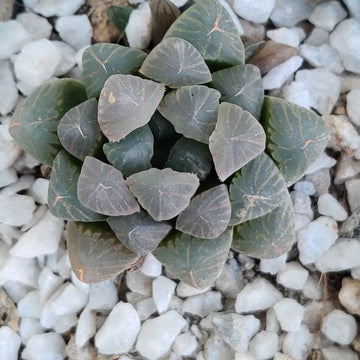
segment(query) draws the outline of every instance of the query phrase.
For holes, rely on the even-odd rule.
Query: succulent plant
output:
[[[73,270],[82,281],[95,282],[114,276],[138,263],[146,255],[151,253],[165,265],[168,274],[198,288],[203,288],[211,284],[221,272],[230,248],[257,258],[275,258],[288,251],[294,242],[294,218],[288,187],[300,178],[324,149],[327,141],[327,130],[323,120],[314,112],[274,97],[264,96],[260,71],[256,66],[244,63],[245,49],[228,11],[216,0],[200,0],[181,14],[168,30],[163,39],[148,53],[116,44],[98,43],[86,49],[83,55],[83,83],[72,79],[55,79],[36,89],[15,113],[10,124],[10,133],[25,150],[52,169],[49,187],[48,202],[51,213],[68,221],[67,228],[68,249]]]

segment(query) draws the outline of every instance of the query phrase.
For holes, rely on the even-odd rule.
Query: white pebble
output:
[[[0,60],[0,76],[1,80],[0,87],[0,96],[1,100],[0,105],[0,114],[5,115],[11,112],[14,108],[17,102],[19,96],[13,74],[10,62],[7,60]]]
[[[348,314],[341,310],[335,309],[325,316],[322,323],[321,331],[331,340],[341,345],[347,345],[351,343],[354,339],[357,333],[357,325],[354,317]]]
[[[265,360],[269,359],[273,357],[277,351],[278,345],[278,335],[275,333],[266,331],[262,331],[257,334],[254,337],[250,342],[249,347],[250,352],[255,356],[256,360]]]
[[[151,253],[147,255],[146,255],[145,259],[140,269],[140,270],[145,276],[150,277],[157,277],[161,275],[162,269],[162,265]]]
[[[30,12],[24,12],[17,15],[16,19],[31,35],[32,40],[39,40],[43,38],[50,38],[51,33],[53,28],[46,18],[40,16]]]
[[[96,311],[91,310],[86,307],[82,312],[79,317],[78,323],[76,328],[75,337],[75,342],[77,347],[80,348],[84,346],[96,333]]]
[[[324,169],[331,168],[336,165],[337,161],[333,158],[326,154],[326,152],[322,152],[316,160],[316,161],[312,163],[310,167],[307,169],[306,174],[312,174],[321,169]]]
[[[152,291],[153,297],[157,310],[159,314],[164,313],[168,308],[171,299],[175,292],[176,284],[175,282],[163,276],[158,276],[152,283]]]
[[[156,312],[157,312],[157,309],[153,298],[152,297],[139,301],[136,305],[136,309],[138,313],[139,317],[141,321],[148,319],[150,316]]]
[[[289,101],[290,102],[304,107],[308,109],[310,108],[310,92],[307,88],[307,84],[303,82],[298,82],[294,81],[289,85],[284,86],[282,90],[285,100]]]
[[[156,318],[152,319],[146,320],[142,326],[136,344],[136,350],[144,357],[150,360],[154,360],[160,358],[166,354],[169,350],[176,337],[177,337],[186,324],[186,322],[176,311],[172,310]]]
[[[277,318],[283,331],[300,331],[300,325],[304,317],[304,307],[295,300],[290,298],[283,298],[276,303],[273,308],[275,312]]]
[[[58,262],[57,264],[57,268],[60,276],[65,279],[69,279],[71,275],[71,266],[68,253],[65,253]]]
[[[276,279],[277,282],[287,288],[297,290],[302,290],[309,275],[308,270],[303,267],[296,261],[293,261],[286,264],[285,268],[278,273]]]
[[[268,281],[260,277],[252,282],[246,285],[240,292],[237,297],[235,306],[236,312],[241,313],[246,313],[258,311],[266,310],[270,308],[279,300],[284,296]]]
[[[355,159],[351,157],[349,157],[343,154],[341,154],[340,159],[338,162],[336,169],[336,175],[334,181],[335,184],[338,185],[344,183],[345,181],[350,179],[354,177],[358,174],[360,173],[360,162]]]
[[[346,106],[347,114],[349,118],[356,126],[360,126],[360,111],[358,101],[359,103],[360,95],[360,88],[356,89],[354,89],[349,92],[346,97]]]
[[[319,27],[331,32],[338,23],[344,19],[347,15],[346,11],[345,11],[338,1],[329,1],[320,4],[316,6],[316,7],[309,18],[310,22]]]
[[[295,47],[298,47],[300,43],[305,37],[305,33],[303,29],[299,27],[291,28],[282,27],[277,29],[272,30],[268,30],[266,34],[270,39],[278,43],[280,43]]]
[[[272,332],[279,333],[280,329],[280,324],[277,318],[275,313],[274,308],[270,308],[272,309],[268,309],[266,313],[266,326],[265,330]]]
[[[57,76],[61,76],[68,73],[76,64],[76,51],[69,45],[64,42],[60,41],[52,41],[53,46],[54,45],[60,50],[61,54],[61,60],[56,69],[54,75]]]
[[[249,21],[257,23],[265,23],[268,19],[273,9],[275,4],[275,0],[235,0],[233,4],[234,11],[241,17]]]
[[[151,296],[152,290],[152,280],[151,278],[144,275],[141,271],[137,270],[138,271],[128,271],[126,274],[126,284],[128,288],[132,291],[147,296],[145,297]]]
[[[29,7],[36,12],[46,17],[57,16],[65,16],[74,14],[85,2],[85,0],[64,0],[60,1],[48,0],[24,0],[24,4]]]
[[[86,294],[89,294],[90,290],[90,284],[85,283],[79,280],[78,278],[72,270],[71,273],[71,281],[78,289]]]
[[[314,27],[311,32],[310,34],[305,41],[305,43],[311,45],[316,46],[320,46],[329,42],[329,33],[325,30],[321,28],[317,27]]]
[[[0,277],[2,284],[3,289],[4,289],[11,299],[16,303],[20,301],[27,293],[33,289],[34,288],[27,285],[22,284],[21,282],[10,280],[3,282],[3,279]]]
[[[45,332],[45,328],[40,324],[39,320],[35,319],[27,318],[21,318],[20,320],[19,331],[21,338],[22,344],[26,344],[30,338],[34,335],[39,334],[41,334]]]
[[[303,215],[307,216],[310,220],[312,220],[314,215],[313,212],[311,205],[311,200],[309,196],[304,193],[300,191],[291,191],[290,195],[292,202],[294,211],[296,214]]]
[[[321,216],[312,222],[305,228],[298,232],[298,241],[297,246],[299,250],[299,258],[302,264],[306,265],[314,262],[325,252],[332,246],[338,237],[338,229],[337,224],[335,220],[329,217]]]
[[[351,17],[353,17],[360,21],[360,3],[356,0],[344,0],[344,2],[347,8],[350,13]]]
[[[192,357],[197,349],[198,345],[196,338],[196,337],[189,332],[187,332],[177,336],[175,339],[173,347],[174,350],[178,355],[186,357],[190,356]]]
[[[18,311],[18,316],[26,318],[39,319],[41,311],[41,306],[39,292],[38,290],[33,290],[26,294],[25,297],[21,299],[17,305]]]
[[[7,186],[16,182],[18,178],[17,175],[16,171],[13,168],[9,167],[9,168],[2,170],[0,170],[0,188]]]
[[[1,326],[0,329],[0,360],[17,360],[18,358],[18,351],[20,347],[21,343],[21,341],[20,337],[14,330],[7,326]]]
[[[205,292],[210,289],[208,288],[210,287],[203,289],[198,289],[191,286],[181,281],[180,281],[176,289],[176,294],[180,297],[187,297],[200,294]]]
[[[347,197],[351,212],[355,211],[360,205],[360,192],[358,191],[360,184],[360,179],[353,179],[345,181],[345,185],[347,193]]]
[[[282,349],[283,353],[292,357],[288,360],[294,359],[292,360],[301,360],[305,358],[308,353],[313,341],[313,336],[305,325],[301,325],[299,331],[293,332],[288,332],[285,336],[283,342]]]
[[[338,359],[345,360],[358,360],[359,358],[357,354],[358,353],[356,353],[350,349],[345,347],[329,346],[329,347],[321,349],[321,352],[323,356],[324,360],[340,360]]]
[[[204,317],[211,312],[219,311],[223,308],[221,296],[220,292],[213,291],[209,291],[203,294],[196,295],[189,297],[184,301],[182,309],[185,313],[188,313],[202,317]]]
[[[233,298],[235,299],[237,295],[243,287],[244,285],[243,277],[241,269],[235,258],[227,260],[229,261],[225,264],[220,274],[215,283],[216,289],[222,292],[223,295],[229,298]]]
[[[311,196],[315,194],[316,190],[313,183],[309,181],[303,180],[302,181],[298,181],[294,186],[294,190],[303,192],[304,193],[309,196]]]
[[[329,216],[333,218],[338,221],[342,221],[346,220],[347,216],[348,216],[346,211],[344,208],[337,200],[333,195],[329,194],[323,194],[319,196],[318,201],[318,210],[321,215],[324,215]]]
[[[49,185],[49,180],[43,178],[39,178],[35,180],[35,181],[31,186],[28,191],[29,195],[33,197],[36,202],[40,204],[47,204],[48,189]]]
[[[87,307],[90,309],[101,311],[106,310],[110,310],[116,305],[118,301],[117,288],[111,280],[107,280],[98,283],[92,284],[90,286],[89,299]]]
[[[275,275],[280,271],[284,269],[286,264],[287,255],[286,253],[277,258],[271,259],[261,259],[260,262],[260,271],[266,273],[270,273],[271,275]]]
[[[77,324],[78,320],[76,314],[67,314],[69,315],[60,316],[56,321],[53,328],[54,328],[55,332],[62,334],[62,333],[67,332],[73,327]]]
[[[217,359],[226,360],[233,360],[234,356],[234,353],[230,346],[225,343],[217,334],[214,334],[208,338],[204,346],[203,357],[204,360],[219,360]]]

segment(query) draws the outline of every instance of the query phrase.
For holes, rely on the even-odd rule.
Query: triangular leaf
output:
[[[290,250],[291,247],[296,240],[294,224],[294,214],[289,194],[288,198],[276,208],[269,213],[261,217],[249,221],[234,227],[234,234],[232,247],[235,251],[242,252],[249,256],[264,259],[278,257]]]
[[[121,172],[115,168],[96,159],[96,158],[87,156],[84,161],[78,183],[77,190],[78,198],[83,205],[96,212],[110,216],[128,215],[140,211],[139,206],[127,187]]]
[[[191,198],[194,194],[199,185],[199,180],[196,175],[187,173],[180,173],[168,168],[161,170],[153,168],[130,176],[126,181],[131,191],[137,198],[142,207],[157,221],[168,220],[176,216],[188,206]]]
[[[226,261],[230,247],[232,238],[232,228],[229,228],[217,238],[213,239],[201,239],[176,231],[171,232],[165,239],[155,250],[152,254],[165,266],[168,275],[181,280],[187,284],[200,289],[203,289],[213,284],[219,275]]]
[[[166,236],[172,228],[170,225],[164,222],[158,222],[151,218],[145,211],[141,211],[141,212],[127,216],[113,217],[109,217],[107,221],[119,240],[128,248],[139,255],[144,256],[154,250],[157,246]]]
[[[139,72],[149,78],[160,82],[170,87],[175,88],[186,85],[203,84],[211,81],[211,75],[208,68],[200,54],[193,45],[183,39],[177,38],[169,38],[164,40],[154,48],[146,58],[141,67]]]
[[[261,120],[267,135],[267,150],[278,166],[283,175],[288,186],[292,184],[302,177],[310,165],[315,161],[325,148],[328,140],[328,132],[326,124],[323,119],[314,112],[281,99],[266,96],[264,102],[263,111]]]
[[[210,137],[209,147],[214,161],[216,171],[221,181],[223,181],[265,150],[265,132],[259,123],[249,112],[245,111],[240,107],[236,105],[228,103],[222,103],[219,107],[217,124],[213,133]]]
[[[213,80],[211,84],[214,88],[222,93],[221,101],[232,103],[238,105],[252,114],[255,118],[260,119],[261,111],[264,95],[263,85],[259,69],[252,65],[240,65],[218,71],[212,74]]]
[[[103,43],[98,43],[85,49],[82,58],[82,64],[83,80],[89,97],[97,97],[103,87],[105,82],[111,75],[118,74],[135,74],[142,64],[147,54],[138,49],[131,48],[115,44]]]
[[[198,50],[208,64],[212,66],[226,67],[244,63],[244,48],[236,27],[227,10],[216,0],[201,0],[188,9],[174,22],[165,35],[165,39],[171,37],[177,37],[188,41]]]
[[[274,209],[288,197],[288,190],[284,178],[274,162],[266,153],[263,153],[247,164],[237,173],[233,176],[230,186],[230,195],[232,212],[231,217],[230,224],[233,225],[239,224],[264,215]]]
[[[147,124],[150,120],[162,98],[165,90],[163,85],[131,75],[112,75],[105,83],[100,95],[98,117],[101,130],[110,141],[117,141],[122,139],[134,130]]]
[[[100,128],[97,119],[97,103],[96,99],[90,99],[70,109],[63,117],[60,121],[57,132],[58,132],[59,139],[63,147],[71,154],[80,160],[84,160],[86,155],[93,155],[95,152],[97,144],[101,137]]]
[[[103,145],[103,150],[109,162],[116,168],[121,171],[124,176],[127,177],[134,173],[136,173],[151,168],[151,159],[153,155],[153,150],[154,138],[148,125],[135,130],[128,135],[123,139],[117,142],[110,142]]]
[[[212,158],[209,149],[206,145],[184,137],[181,137],[173,146],[170,151],[166,166],[176,171],[196,174],[201,181],[205,180],[209,174],[211,170],[212,166]]]
[[[81,162],[73,157],[64,150],[61,150],[56,157],[53,166],[49,183],[48,198],[48,205],[51,213],[56,216],[63,219],[76,221],[89,222],[105,220],[104,216],[96,213],[85,207],[79,202],[77,195],[77,185],[81,169]]]
[[[54,79],[37,88],[14,113],[9,128],[10,133],[17,143],[26,151],[42,163],[52,166],[55,157],[62,147],[57,135],[57,128],[60,120],[65,113],[71,108],[87,99],[86,92],[83,84],[75,80],[69,79]]]
[[[215,128],[217,116],[217,109],[219,105],[219,100],[221,95],[217,90],[211,89],[205,86],[197,85],[185,86],[175,91],[168,93],[163,99],[158,108],[159,112],[174,125],[176,131],[187,137],[207,144],[209,141],[209,137]]]
[[[212,239],[221,235],[226,229],[229,223],[231,212],[231,208],[228,190],[226,185],[219,185],[208,190],[200,194],[193,198],[189,206],[181,213],[179,215],[176,222],[176,229],[193,236],[208,239]]]
[[[132,6],[126,5],[118,5],[116,6],[110,6],[107,10],[107,14],[109,19],[113,22],[120,32],[120,37],[119,41],[121,39],[125,31],[126,26],[128,22],[130,15],[133,10]]]
[[[75,274],[82,282],[89,283],[99,282],[110,278],[117,275],[127,269],[136,262],[138,257],[121,243],[106,223],[91,223],[69,222],[67,228],[67,244],[71,265]]]

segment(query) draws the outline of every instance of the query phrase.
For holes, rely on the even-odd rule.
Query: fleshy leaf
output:
[[[156,111],[148,124],[151,130],[154,137],[155,141],[164,140],[168,140],[175,136],[176,134],[175,130],[172,124],[166,119],[157,111]]]
[[[96,99],[90,99],[70,109],[63,117],[60,121],[57,131],[58,133],[59,139],[63,147],[71,154],[80,160],[84,160],[86,155],[93,155],[95,152],[97,143],[101,137],[100,128],[97,121],[97,103]]]
[[[173,146],[170,151],[166,166],[176,171],[196,174],[201,181],[205,180],[209,174],[211,170],[212,166],[212,158],[208,148],[206,145],[184,137],[181,137]]]
[[[73,157],[64,150],[61,150],[56,157],[53,166],[49,183],[48,198],[48,204],[50,212],[57,217],[67,220],[86,222],[91,222],[105,220],[104,216],[96,213],[85,207],[79,202],[77,195],[77,185],[81,169],[81,162]]]
[[[105,83],[100,95],[99,102],[98,118],[101,130],[110,141],[119,141],[136,129],[145,125],[149,122],[163,96],[165,89],[163,85],[131,75],[112,75]]]
[[[213,158],[216,171],[222,182],[265,150],[265,133],[262,127],[259,123],[249,112],[245,111],[240,107],[236,105],[228,103],[221,103],[218,112],[218,118],[215,130],[210,137],[209,147]]]
[[[140,204],[150,215],[154,219],[158,221],[168,220],[176,216],[188,206],[191,198],[196,191],[199,185],[199,179],[193,174],[177,172],[168,168],[161,170],[153,168],[131,175],[126,181],[131,191],[137,198]]]
[[[129,19],[130,15],[133,10],[132,6],[126,5],[119,5],[115,6],[111,6],[107,9],[107,13],[108,17],[115,25],[120,32],[120,39],[117,40],[119,40],[122,38]]]
[[[247,164],[237,173],[233,176],[230,186],[230,196],[232,212],[230,223],[232,225],[240,224],[252,219],[260,217],[273,210],[288,198],[288,193],[287,187],[284,178],[274,162],[266,153],[263,153]]]
[[[154,138],[148,125],[137,129],[132,132],[123,139],[117,142],[110,142],[103,145],[103,150],[109,162],[116,168],[121,171],[124,176],[127,177],[134,173],[142,171],[151,168],[151,159],[153,155],[153,150]]]
[[[128,215],[140,211],[139,206],[127,187],[121,172],[115,168],[92,157],[87,156],[84,161],[78,183],[77,190],[78,198],[83,205],[96,212],[110,216]]]
[[[292,184],[302,177],[310,165],[315,161],[325,148],[328,140],[328,133],[326,124],[323,119],[314,112],[281,99],[266,96],[264,102],[262,116],[261,120],[265,129],[267,138],[267,149],[282,173],[288,186]]]
[[[175,88],[186,85],[203,84],[211,81],[211,74],[206,64],[200,54],[192,44],[180,38],[167,38],[155,47],[146,58],[141,67],[139,72],[149,78],[160,82],[170,87]]]
[[[264,95],[263,85],[259,69],[252,65],[240,65],[218,71],[212,74],[213,80],[211,84],[214,88],[222,93],[221,101],[232,103],[238,105],[252,114],[255,118],[260,119],[261,111]]]
[[[144,256],[154,250],[170,231],[172,227],[168,224],[164,222],[158,222],[151,218],[143,209],[141,212],[127,216],[109,217],[107,221],[119,240],[128,248],[139,255]]]
[[[89,97],[96,97],[98,96],[106,81],[111,75],[120,74],[128,75],[129,74],[135,74],[142,64],[147,54],[138,49],[123,46],[115,44],[105,43],[98,43],[85,49],[82,58],[82,62],[83,80]]]
[[[294,222],[294,215],[289,194],[288,198],[276,208],[269,213],[261,217],[243,223],[234,227],[234,232],[232,248],[238,252],[242,252],[249,256],[264,259],[278,257],[290,250],[291,247],[296,240]]]
[[[227,67],[244,63],[244,48],[236,27],[227,10],[216,0],[201,0],[186,10],[172,25],[166,33],[164,38],[177,37],[188,41],[197,49],[208,64],[212,67]]]
[[[196,196],[192,199],[189,206],[181,213],[179,215],[176,222],[176,229],[193,236],[206,239],[212,239],[217,237],[223,233],[228,226],[231,214],[231,208],[228,190],[226,185],[219,185]]]
[[[69,222],[67,228],[67,245],[69,253],[70,262],[73,270],[76,275],[82,282],[89,283],[99,282],[113,277],[127,269],[137,261],[138,256],[125,247],[116,237],[107,223],[91,223]]]
[[[205,86],[197,85],[185,86],[175,91],[168,93],[163,99],[158,108],[159,112],[174,125],[176,131],[187,137],[207,144],[209,141],[209,137],[215,128],[217,116],[217,111],[221,94],[217,90],[211,89]]]
[[[9,128],[10,133],[17,143],[26,151],[42,163],[52,167],[55,157],[62,147],[57,135],[57,128],[60,120],[67,111],[71,108],[87,99],[86,92],[83,84],[75,80],[69,79],[54,79],[37,88],[14,113]]]
[[[160,244],[154,251],[153,254],[166,268],[167,274],[172,278],[176,278],[181,280],[187,284],[200,289],[203,289],[213,284],[219,275],[226,261],[232,240],[232,228],[229,228],[215,239],[204,239],[198,238],[176,231],[171,232]]]

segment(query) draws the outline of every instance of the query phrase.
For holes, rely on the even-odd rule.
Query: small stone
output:
[[[1,326],[0,329],[0,350],[1,348],[0,356],[0,360],[17,360],[18,358],[18,351],[20,347],[21,343],[21,340],[18,334],[8,326]]]
[[[359,47],[353,45],[359,43],[360,39],[360,24],[357,20],[353,19],[345,19],[339,24],[331,34],[329,39],[330,45],[338,51],[343,61],[344,66],[346,70],[359,74],[360,74],[360,51]]]
[[[351,17],[353,17],[360,21],[360,3],[356,0],[344,0],[344,2],[347,8],[350,13]]]
[[[293,359],[289,356],[285,354],[278,352],[274,355],[274,356],[273,360],[295,360]]]
[[[233,360],[234,358],[234,353],[231,347],[224,342],[217,334],[213,334],[215,335],[210,336],[206,342],[204,346],[203,359],[206,360],[219,360],[217,359],[226,360]]]
[[[56,69],[54,75],[57,76],[61,76],[68,73],[76,64],[76,58],[75,60],[76,53],[74,49],[69,45],[64,42],[60,41],[52,41],[53,46],[54,45],[60,50],[61,54],[61,60]]]
[[[136,309],[138,313],[139,317],[141,321],[146,320],[153,314],[158,311],[157,310],[153,297],[139,301],[136,305]]]
[[[351,271],[351,275],[354,279],[359,280],[360,280],[360,267],[355,267],[357,268],[353,268]]]
[[[340,159],[338,162],[336,170],[336,175],[334,181],[335,184],[338,185],[343,183],[348,180],[349,180],[354,177],[360,173],[360,161],[358,161],[351,157],[347,157],[346,155],[342,154],[341,153]]]
[[[304,314],[303,324],[306,325],[310,332],[314,333],[318,333],[321,326],[322,319],[326,314],[330,312],[334,309],[334,304],[329,301],[324,301],[326,302],[320,301],[311,301],[307,302],[304,306],[305,313]]]
[[[118,301],[117,288],[111,280],[104,281],[93,284],[90,285],[89,300],[87,307],[90,309],[101,311],[110,310],[116,305]]]
[[[241,17],[249,21],[257,23],[265,23],[268,19],[273,9],[275,4],[275,0],[235,0],[233,4],[234,11]]]
[[[309,21],[316,26],[320,27],[327,31],[331,32],[337,24],[345,18],[346,18],[347,14],[339,2],[335,1],[329,1],[320,4],[316,6],[316,7],[309,18]]]
[[[136,311],[132,305],[123,302],[119,302],[112,310],[108,316],[100,330],[97,333],[95,337],[95,344],[99,351],[104,354],[115,354],[128,352],[132,347],[140,330],[140,320]]]
[[[256,360],[256,359],[252,354],[248,352],[243,352],[245,353],[236,353],[235,356],[234,360]]]
[[[332,72],[339,74],[343,72],[344,68],[339,53],[333,48],[327,44],[321,44],[320,46],[316,46],[308,44],[304,44],[300,46],[299,53],[308,63],[314,67],[324,68]]]
[[[347,312],[351,314],[360,315],[360,281],[355,279],[347,278],[343,278],[342,282],[342,286],[339,293],[339,298],[341,305],[345,308]]]
[[[331,181],[331,178],[329,169],[321,169],[312,174],[307,174],[305,177],[306,180],[310,181],[314,184],[316,191],[316,193],[318,196],[324,193],[328,193]]]
[[[16,53],[27,43],[31,40],[31,34],[18,22],[14,20],[10,20],[5,22],[0,22],[0,59],[5,59],[9,58]]]
[[[86,307],[82,312],[79,317],[78,323],[76,329],[75,336],[75,340],[76,346],[80,348],[87,344],[88,341],[95,335],[96,331],[96,312]]]
[[[0,277],[4,291],[6,292],[13,302],[17,303],[18,302],[30,291],[34,288],[17,281],[9,280],[3,281],[5,280]]]
[[[28,192],[30,196],[32,196],[37,203],[42,204],[47,204],[47,197],[49,184],[49,180],[43,178],[39,178],[35,180],[35,181],[31,186]]]
[[[339,239],[335,245],[333,246],[318,259],[315,264],[317,268],[320,272],[341,271],[348,270],[360,266],[360,258],[358,255],[360,252],[360,241],[355,239]]]
[[[273,357],[277,351],[278,345],[278,335],[275,333],[267,331],[262,331],[257,334],[254,337],[250,342],[249,347],[250,352],[255,356],[256,360],[265,360],[269,359]]]
[[[26,294],[24,298],[21,299],[17,305],[18,311],[19,316],[21,317],[28,318],[39,319],[41,311],[41,308],[39,292],[38,290],[33,290]]]
[[[195,295],[201,294],[209,290],[209,287],[204,289],[198,289],[191,286],[181,281],[180,281],[176,289],[176,294],[180,297],[187,297]]]
[[[265,26],[262,24],[258,24],[241,19],[240,20],[241,26],[243,30],[243,37],[247,39],[250,39],[251,42],[259,42],[264,40],[265,36]]]
[[[59,18],[56,22],[55,27],[59,34],[61,38],[75,49],[78,50],[82,48],[87,45],[91,45],[92,32],[92,28],[89,19],[87,15],[73,15],[69,16],[64,16]]]
[[[289,101],[290,102],[304,107],[308,109],[310,109],[310,93],[305,83],[293,81],[290,85],[287,85],[283,87],[283,93],[285,100]]]
[[[152,319],[146,320],[142,326],[136,344],[136,349],[142,356],[147,358],[150,360],[154,360],[162,357],[169,351],[172,344],[186,324],[186,322],[176,311],[172,310],[156,318]]]
[[[145,3],[140,4],[136,9],[131,12],[125,31],[126,37],[128,41],[130,47],[141,49],[147,48],[151,41],[152,27],[151,13],[150,8],[148,2],[143,2]]]
[[[354,179],[350,180],[347,180],[345,183],[347,193],[347,197],[351,212],[354,212],[360,205],[360,194],[358,190],[360,185],[360,179]]]
[[[42,17],[30,12],[24,12],[17,15],[16,20],[18,22],[31,34],[31,40],[39,40],[43,38],[49,39],[52,31],[52,27],[46,18]]]
[[[324,169],[331,168],[336,165],[337,161],[333,158],[329,156],[324,152],[322,152],[316,160],[316,161],[312,163],[310,167],[307,169],[306,174],[312,174],[321,169]]]
[[[348,215],[346,211],[343,206],[339,203],[335,197],[330,194],[321,194],[318,200],[318,210],[321,215],[324,215],[329,216],[333,218],[338,221],[345,221]]]
[[[349,119],[357,126],[360,126],[360,110],[358,104],[360,97],[360,88],[358,89],[354,89],[349,92],[346,97],[346,108]]]
[[[310,34],[305,41],[305,43],[311,45],[316,46],[320,46],[329,42],[329,33],[325,30],[321,28],[317,27],[314,27],[311,32]]]
[[[205,292],[207,293],[192,296],[186,299],[183,304],[183,308],[182,308],[185,313],[188,313],[202,317],[204,317],[211,312],[220,311],[223,307],[221,297],[221,293],[214,291]]]
[[[32,86],[33,87],[40,86],[54,75],[55,71],[61,60],[61,53],[59,49],[51,43],[53,42],[46,39],[39,40],[30,42],[23,47],[19,55],[16,59],[14,65],[15,73],[17,78],[24,83]]]
[[[323,297],[323,287],[321,281],[319,277],[315,275],[313,275],[308,277],[302,290],[304,295],[308,298],[310,299],[317,300],[321,300]]]
[[[268,30],[266,34],[268,38],[278,43],[280,43],[295,47],[298,47],[301,41],[306,37],[305,33],[303,29],[299,27],[291,28],[283,27],[276,29],[272,30]]]
[[[14,163],[21,153],[21,149],[13,139],[9,133],[8,129],[9,125],[10,118],[2,118],[0,128],[0,170],[6,169]],[[4,190],[0,191],[3,195]],[[12,185],[15,186],[15,184]],[[4,196],[1,197],[4,198]]]
[[[305,325],[301,325],[299,330],[294,332],[289,332],[285,335],[283,343],[282,348],[283,353],[289,355],[294,360],[301,360],[305,358],[312,344],[313,340],[313,336]]]
[[[39,291],[40,303],[43,304],[47,301],[50,296],[59,288],[63,281],[63,280],[60,276],[54,275],[52,271],[48,268],[46,267],[41,271],[38,282],[39,286]]]
[[[355,319],[350,315],[341,310],[335,309],[328,314],[324,317],[322,325],[321,330],[329,339],[341,345],[347,345],[351,343],[354,339],[357,333],[357,325]]]
[[[162,265],[151,253],[147,255],[146,256],[140,270],[145,276],[150,277],[157,277],[161,275],[162,269]]]
[[[35,209],[35,204],[33,198],[29,196],[23,195],[14,195],[4,199],[0,199],[0,222],[10,225],[15,226],[21,226],[28,223],[32,219],[33,213]]]
[[[58,271],[61,277],[65,279],[69,279],[71,275],[71,266],[69,258],[69,256],[66,252],[60,259],[57,264]]]
[[[41,334],[45,332],[45,328],[42,327],[38,319],[22,318],[20,321],[20,326],[19,328],[20,332],[21,340],[23,344],[26,344],[31,337],[37,334]],[[1,354],[0,357],[1,359]]]
[[[29,339],[25,348],[22,353],[22,358],[25,360],[61,360],[65,358],[65,348],[66,344],[60,334],[52,332],[50,332],[43,334],[38,334],[33,336]]]
[[[16,182],[18,179],[16,171],[12,168],[6,168],[8,169],[0,170],[0,188],[5,187]]]
[[[126,295],[126,299],[127,303],[129,303],[134,306],[139,302],[146,299],[147,297],[148,296],[144,295],[134,292],[127,292]]]
[[[252,282],[246,285],[240,292],[237,297],[235,306],[236,312],[241,313],[246,313],[258,311],[266,310],[270,308],[279,300],[284,296],[268,281],[260,277]]]
[[[291,331],[291,332],[300,330],[300,325],[304,317],[304,307],[297,302],[296,300],[288,298],[283,298],[276,303],[273,308],[275,312],[277,318],[283,331]]]
[[[198,343],[195,336],[190,333],[191,332],[187,332],[177,336],[174,342],[173,347],[174,350],[178,355],[186,357],[193,357],[194,354],[198,347]]]
[[[67,332],[73,327],[77,324],[78,320],[76,314],[67,314],[69,315],[65,315],[58,318],[55,323],[53,329],[54,327],[55,332],[62,334],[63,333]]]
[[[230,345],[234,350],[239,352],[243,352],[247,351],[250,339],[259,331],[260,327],[260,321],[252,315],[245,316],[233,313],[231,314],[219,314],[214,316],[212,321],[215,329],[226,343]]]
[[[271,69],[263,78],[263,86],[265,90],[277,89],[283,86],[286,81],[300,68],[303,62],[302,58],[298,56],[294,56],[281,64]]]
[[[301,266],[297,261],[293,261],[286,264],[285,268],[278,273],[276,279],[277,282],[287,288],[297,290],[302,290],[309,275],[308,270]]]
[[[235,299],[237,295],[243,287],[244,285],[243,277],[242,272],[238,263],[235,259],[229,259],[227,263],[224,266],[219,276],[216,281],[215,285],[217,290],[221,291],[226,297]]]
[[[345,360],[358,360],[358,356],[355,352],[348,348],[342,347],[341,348],[336,346],[329,346],[329,347],[321,349],[322,357],[323,355],[324,360],[340,360],[338,359]]]
[[[299,250],[299,258],[302,264],[306,265],[314,262],[324,253],[332,246],[338,237],[338,229],[337,224],[335,220],[329,217],[321,216],[312,222],[305,228],[298,232],[298,241],[297,245]]]
[[[312,182],[305,180],[301,180],[303,181],[298,181],[294,186],[294,190],[303,192],[304,193],[309,196],[311,196],[315,194],[316,190],[314,185]]]
[[[264,273],[270,273],[271,275],[275,275],[280,271],[284,269],[286,263],[287,255],[286,253],[277,258],[271,259],[261,259],[260,262],[260,271]]]
[[[14,108],[16,104],[19,97],[10,62],[7,60],[0,60],[0,76],[1,80],[0,87],[0,96],[1,100],[0,105],[0,114],[5,115],[11,112]]]
[[[159,276],[159,277],[155,279],[152,283],[152,291],[153,297],[157,310],[159,314],[164,313],[168,308],[171,299],[175,292],[176,284],[175,282],[163,276]]]
[[[24,0],[25,6],[30,7],[34,11],[46,17],[57,16],[65,16],[74,14],[85,2],[85,0],[64,0],[60,1],[48,0]]]
[[[296,214],[303,215],[307,216],[310,220],[312,220],[314,215],[313,212],[311,205],[311,200],[309,196],[304,193],[300,191],[291,191],[290,195],[292,202],[294,211]]]
[[[280,324],[276,316],[275,312],[273,308],[269,309],[268,309],[266,313],[266,330],[272,332],[279,333],[280,329]]]

